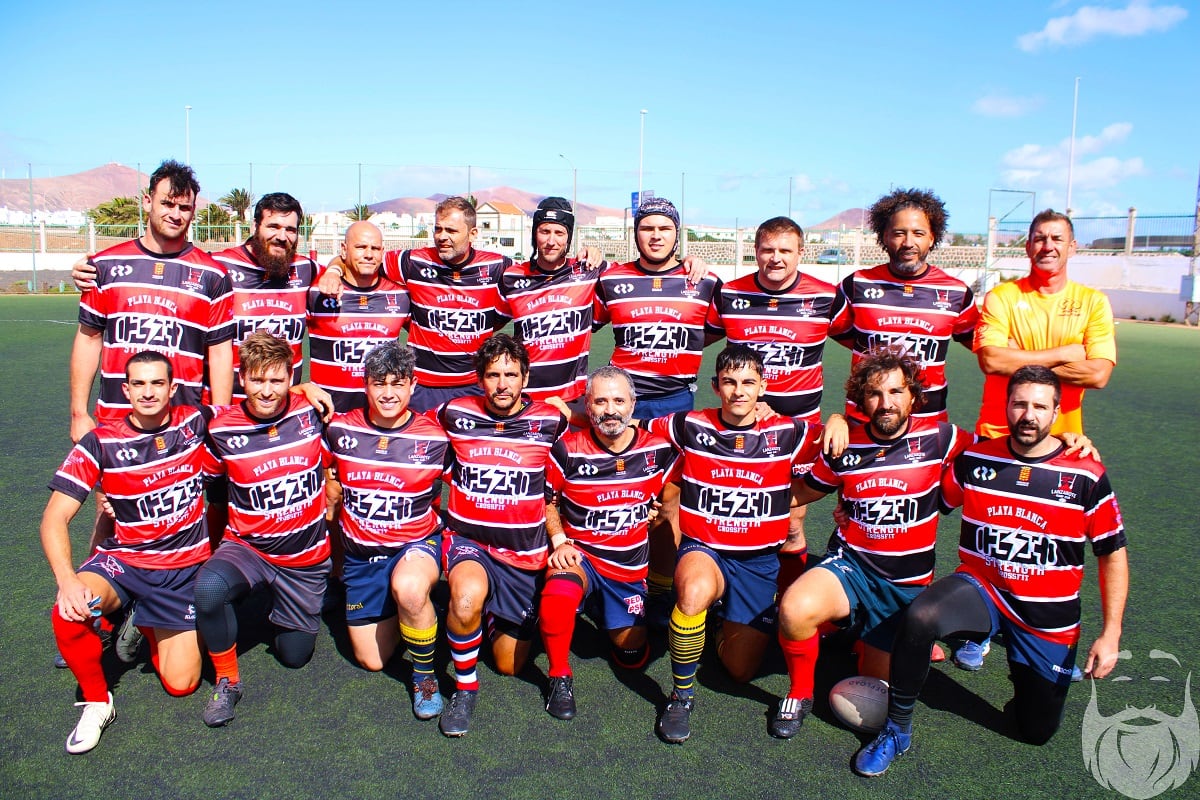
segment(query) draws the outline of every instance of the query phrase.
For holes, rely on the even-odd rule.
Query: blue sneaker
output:
[[[983,667],[984,659],[990,651],[990,639],[986,639],[980,643],[969,640],[965,641],[954,653],[954,662],[959,668],[969,671],[978,671]]]
[[[1076,665],[1072,667],[1071,683],[1083,681],[1084,676],[1082,670]]]
[[[439,685],[437,679],[433,677],[426,677],[413,684],[413,700],[412,704],[414,716],[420,720],[428,720],[439,716],[443,712],[444,702],[439,690]]]
[[[873,741],[864,747],[856,756],[853,763],[853,769],[857,774],[867,777],[876,777],[887,771],[893,761],[907,752],[911,744],[911,733],[904,733],[896,723],[889,719],[884,727]]]

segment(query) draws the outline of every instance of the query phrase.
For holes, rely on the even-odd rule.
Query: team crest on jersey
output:
[[[910,284],[905,284],[903,288],[903,296],[907,298],[914,296],[914,287]]]
[[[874,460],[878,461],[883,460],[886,458],[888,452],[886,448],[881,448],[876,454]]]
[[[279,433],[278,429],[276,425],[273,424],[268,427],[267,433],[269,441],[275,441],[279,440]]]
[[[1024,487],[1028,487],[1032,473],[1032,468],[1028,466],[1022,466],[1019,471],[1018,476],[1016,481],[1016,485]]]
[[[632,616],[644,616],[645,612],[643,596],[639,595],[635,595],[622,598],[627,610],[627,613]]]
[[[200,270],[193,267],[189,267],[187,276],[182,283],[183,288],[193,291],[200,291],[202,288],[202,276]]]
[[[313,418],[313,412],[307,412],[298,417],[299,432],[303,438],[310,438],[315,435],[316,430]]]
[[[303,285],[303,283],[300,279],[294,263],[289,270],[288,283],[290,287],[298,287]]]
[[[645,463],[644,472],[648,474],[656,471],[656,455],[655,451],[651,450],[645,453],[644,458]]]
[[[1075,482],[1077,476],[1065,473],[1060,473],[1058,486],[1050,493],[1061,502],[1067,502],[1077,499],[1077,494],[1074,489]]]
[[[814,298],[802,298],[800,302],[795,307],[795,312],[798,316],[805,317],[810,317],[816,315],[815,302]]]
[[[685,277],[684,287],[681,292],[683,296],[691,298],[698,296],[699,292],[699,288],[696,283],[692,282],[690,278]]]
[[[774,430],[768,430],[763,433],[764,446],[763,451],[763,455],[776,455],[779,451],[778,432]]]
[[[153,277],[157,279],[163,279],[165,272],[165,264],[162,262],[155,262],[153,269]]]
[[[376,454],[386,454],[389,446],[389,437],[381,435],[378,439],[375,450]]]
[[[541,426],[541,420],[535,420],[530,420],[528,433],[525,434],[525,438],[533,440],[538,438],[540,436]]]
[[[920,437],[916,438],[907,439],[908,451],[904,458],[911,463],[915,463],[924,459],[925,455],[922,451]]]
[[[495,432],[498,434],[505,432],[505,422],[502,420],[495,422]]]
[[[462,274],[460,270],[456,269],[452,271],[452,275],[451,280],[454,282],[460,282],[462,278]]]
[[[189,425],[185,423],[186,424],[181,425],[179,429],[180,434],[185,444],[190,446],[197,442],[198,438],[192,430]]]
[[[154,437],[154,444],[157,454],[161,455],[167,451],[167,444],[165,438],[160,435]]]
[[[945,311],[950,309],[950,293],[948,289],[935,289],[935,299],[933,305],[937,309]]]
[[[428,441],[415,441],[410,456],[410,460],[415,463],[422,463],[428,460]]]
[[[659,292],[662,290],[662,280],[659,276],[652,279],[652,291]]]
[[[394,293],[385,293],[385,300],[386,310],[390,313],[394,313],[400,310],[400,298],[398,294]]]
[[[359,295],[358,306],[361,309],[365,309],[369,308],[370,299],[368,295],[364,294]]]
[[[1064,317],[1076,317],[1081,315],[1082,311],[1082,302],[1068,298],[1061,301],[1059,305],[1059,316]]]
[[[736,452],[744,452],[745,448],[745,438],[744,434],[736,434],[733,447]]]
[[[771,311],[776,311],[779,307],[779,303],[778,298],[770,297],[767,304],[767,309]]]
[[[626,463],[624,458],[617,458],[615,464],[615,468],[616,474],[620,475],[624,475],[626,471]]]
[[[112,578],[119,574],[125,574],[124,566],[113,556],[109,555],[102,561],[97,564]]]

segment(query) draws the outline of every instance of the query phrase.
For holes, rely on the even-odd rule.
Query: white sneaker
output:
[[[81,754],[89,751],[97,745],[105,728],[115,720],[116,713],[112,695],[108,693],[108,702],[81,702],[74,705],[84,707],[80,720],[66,741],[65,748],[69,754]]]

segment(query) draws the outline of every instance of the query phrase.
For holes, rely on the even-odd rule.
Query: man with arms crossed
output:
[[[1085,550],[1089,542],[1097,558],[1102,609],[1102,630],[1088,652],[1084,671],[1097,679],[1107,676],[1116,664],[1129,579],[1126,539],[1117,502],[1103,467],[1093,458],[1069,458],[1066,443],[1050,434],[1060,410],[1060,380],[1051,369],[1037,365],[1018,368],[1008,380],[1007,437],[981,441],[958,457],[942,479],[944,508],[963,506],[958,571],[935,582],[911,604],[900,625],[891,664],[888,721],[875,740],[856,755],[853,769],[863,776],[879,776],[911,746],[913,711],[928,672],[927,653],[933,640],[962,635],[982,637],[1004,631],[1014,695],[1012,705],[1020,738],[1034,745],[1045,744],[1061,724],[1080,633],[1080,598]]]
[[[78,754],[94,749],[105,727],[115,719],[113,700],[101,665],[102,643],[92,623],[136,600],[139,604],[139,622],[149,634],[152,662],[166,691],[174,697],[192,693],[199,684],[201,662],[192,607],[194,580],[200,564],[210,555],[203,514],[203,486],[205,418],[197,408],[169,405],[177,390],[168,358],[159,352],[144,351],[128,359],[122,389],[132,408],[124,418],[86,432],[51,481],[52,494],[42,518],[41,542],[59,589],[51,620],[59,650],[80,684],[84,714],[66,742],[67,753]],[[78,570],[73,570],[68,526],[97,480],[115,514],[114,532]]]
[[[367,407],[336,415],[324,433],[343,494],[339,519],[345,550],[346,617],[355,660],[367,670],[382,671],[402,639],[412,657],[413,712],[420,719],[430,719],[440,714],[443,705],[433,665],[438,619],[429,595],[440,575],[442,522],[435,508],[451,452],[446,434],[428,415],[416,415],[407,406],[413,390],[413,352],[394,341],[374,347],[362,362]]]

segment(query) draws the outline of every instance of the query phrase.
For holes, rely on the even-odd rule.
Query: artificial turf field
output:
[[[370,674],[354,666],[337,617],[328,615],[312,663],[297,672],[281,667],[270,652],[268,630],[243,626],[241,670],[246,692],[233,725],[211,731],[199,721],[211,670],[196,695],[176,700],[167,696],[146,664],[127,667],[105,654],[119,714],[95,750],[84,756],[66,756],[62,744],[78,718],[73,676],[51,666],[53,643],[47,615],[55,590],[36,535],[49,478],[67,451],[67,362],[77,301],[69,297],[0,297],[0,522],[8,540],[2,557],[3,604],[0,608],[0,797],[179,798],[423,797],[820,798],[1121,797],[1097,784],[1081,757],[1081,725],[1090,694],[1089,682],[1073,686],[1062,728],[1048,746],[1034,747],[1016,742],[1000,709],[1010,696],[1002,646],[995,646],[983,671],[970,674],[947,664],[934,666],[918,707],[913,748],[882,779],[866,780],[849,771],[850,760],[865,738],[836,724],[821,694],[853,668],[843,649],[828,647],[821,657],[816,711],[793,741],[774,740],[766,734],[766,717],[788,682],[777,650],[770,653],[760,676],[747,686],[726,681],[710,647],[701,666],[692,738],[682,746],[665,745],[653,735],[655,715],[671,679],[664,638],[657,639],[645,674],[616,675],[605,658],[606,642],[581,620],[572,654],[580,715],[569,723],[550,718],[542,708],[545,658],[541,652],[518,679],[498,676],[481,660],[481,693],[469,736],[452,741],[410,714],[406,662],[397,657],[383,674]],[[1200,534],[1193,488],[1200,473],[1200,431],[1195,420],[1200,394],[1200,335],[1197,331],[1124,322],[1118,329],[1120,362],[1108,387],[1086,398],[1088,432],[1101,450],[1123,509],[1130,542],[1131,588],[1122,644],[1133,656],[1116,671],[1133,681],[1096,683],[1099,712],[1107,716],[1128,705],[1181,713],[1185,679],[1200,661],[1200,599],[1193,587]],[[952,420],[972,426],[982,381],[972,355],[956,346],[949,362]],[[833,343],[827,349],[826,408],[836,408],[848,353]],[[1084,649],[1097,632],[1099,613],[1093,558],[1084,582]],[[830,499],[813,506],[808,527],[810,547],[821,553],[830,528]],[[954,567],[958,517],[943,519],[939,547],[939,575]],[[89,502],[72,528],[77,560],[85,544],[92,510]],[[1160,797],[1200,797],[1200,776]],[[594,364],[606,360],[612,339],[601,332],[594,348]],[[1181,666],[1148,656],[1152,648],[1174,654]],[[702,378],[707,379],[716,349],[711,347]],[[698,405],[714,401],[703,384]],[[444,694],[453,682],[442,674]]]

